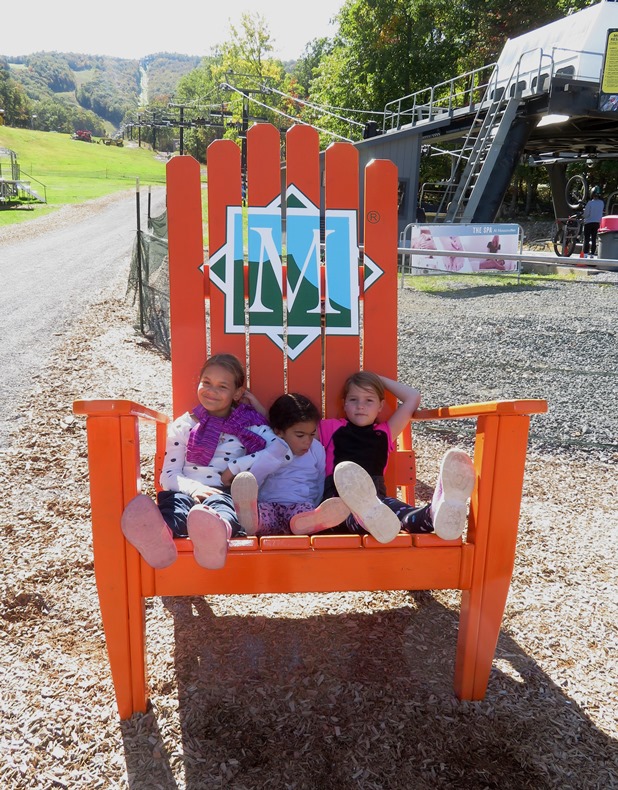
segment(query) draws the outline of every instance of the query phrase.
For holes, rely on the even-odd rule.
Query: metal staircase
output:
[[[388,103],[385,107],[383,134],[409,136],[415,132],[421,140],[427,140],[430,156],[448,155],[450,159],[450,177],[441,187],[441,193],[434,214],[433,222],[464,223],[484,221],[496,214],[517,160],[533,125],[532,116],[520,111],[526,102],[548,93],[552,77],[559,63],[540,47],[534,47],[504,64],[493,63]]]
[[[37,202],[46,203],[46,189],[45,185],[37,181],[42,186],[44,196],[31,187],[31,180],[25,180],[21,177],[28,174],[23,173],[17,161],[17,154],[10,149],[0,148],[0,207],[9,207],[20,204]],[[7,168],[10,172],[10,178],[4,178]]]
[[[520,101],[519,96],[492,101],[483,116],[480,107],[453,165],[451,179],[443,197],[438,213],[446,208],[444,222],[471,222],[482,198],[483,194],[498,160],[507,136],[515,118]]]

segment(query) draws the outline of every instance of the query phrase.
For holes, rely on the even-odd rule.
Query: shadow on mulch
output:
[[[297,620],[265,617],[216,616],[205,598],[163,598],[163,603],[174,618],[175,656],[180,742],[165,743],[160,731],[170,724],[155,708],[122,724],[131,790],[156,787],[195,790],[215,788],[298,788],[304,790],[384,788],[436,788],[522,790],[608,788],[616,786],[616,746],[507,634],[502,632],[485,701],[473,703],[457,701],[452,689],[458,614],[436,601],[430,592],[409,593],[408,604],[398,609],[365,613],[326,614]],[[175,693],[171,682],[152,691],[156,707],[158,695]]]

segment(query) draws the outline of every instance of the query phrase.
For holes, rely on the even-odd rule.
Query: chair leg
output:
[[[493,416],[479,419],[475,452],[475,464],[478,480],[478,486],[472,497],[468,533],[468,541],[473,543],[475,552],[470,588],[462,591],[462,597],[455,672],[455,692],[460,699],[481,700],[485,695],[513,571],[526,451],[529,420],[527,416]]]
[[[139,444],[136,437],[136,419],[95,418],[88,421],[94,563],[96,582],[112,677],[120,718],[124,719],[139,711],[146,712],[145,637],[144,611],[141,590],[142,561],[136,549],[128,544],[120,529],[120,521],[125,502],[135,496],[135,470],[139,456]],[[132,470],[126,474],[127,483],[122,472],[124,468]],[[106,455],[95,451],[105,446]],[[125,482],[128,490],[126,497],[122,492]]]
[[[482,700],[486,692],[509,588],[509,581],[501,585],[492,585],[490,589],[482,589],[480,602],[475,590],[463,591],[462,596],[460,620],[455,671],[455,693],[460,699],[471,700]]]
[[[100,606],[113,684],[120,718],[126,719],[136,712],[147,712],[147,685],[145,661],[145,618],[144,601],[136,585],[137,580],[131,566],[139,568],[140,558],[136,551],[127,544],[127,556],[127,566],[128,574],[123,578],[119,573],[112,578],[97,579]]]

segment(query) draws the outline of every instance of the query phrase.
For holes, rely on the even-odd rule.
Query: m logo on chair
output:
[[[286,206],[286,267],[282,259],[282,214],[280,197],[265,207],[248,207],[248,267],[249,283],[248,308],[250,333],[267,335],[281,350],[286,346],[289,359],[296,359],[321,333],[322,313],[325,318],[325,333],[333,335],[357,335],[359,331],[359,255],[357,233],[357,210],[327,210],[325,218],[325,265],[322,264],[319,208],[293,185],[288,188]],[[228,206],[226,214],[226,242],[212,256],[209,263],[210,279],[225,295],[225,314],[226,334],[245,333],[243,214],[241,206]],[[366,259],[365,264],[370,273],[365,282],[365,289],[383,273],[376,265]]]

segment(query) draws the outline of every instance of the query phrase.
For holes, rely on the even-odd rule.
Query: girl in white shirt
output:
[[[310,399],[301,394],[289,393],[276,398],[268,413],[270,426],[278,438],[261,453],[244,456],[230,463],[231,473],[237,473],[232,483],[231,492],[240,523],[248,534],[265,535],[291,534],[290,521],[296,514],[311,511],[317,514],[314,518],[320,521],[320,530],[340,524],[350,512],[341,499],[335,497],[320,504],[322,498],[325,478],[325,449],[316,437],[320,413]]]
[[[158,493],[156,504],[150,497],[140,494],[127,504],[121,520],[122,530],[126,538],[153,568],[163,568],[173,563],[178,555],[174,538],[191,537],[196,563],[211,570],[225,565],[229,538],[246,534],[237,517],[229,490],[230,464],[233,460],[248,453],[257,458],[267,445],[276,441],[256,400],[244,387],[245,375],[240,361],[232,354],[217,354],[208,359],[200,373],[197,391],[198,405],[168,426],[165,455],[160,481],[163,490]]]

